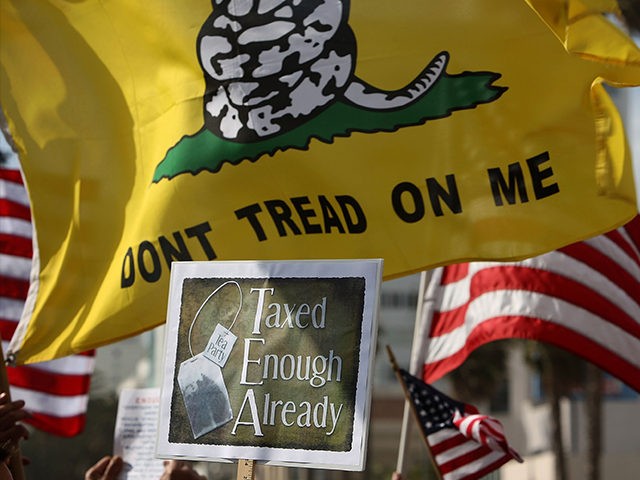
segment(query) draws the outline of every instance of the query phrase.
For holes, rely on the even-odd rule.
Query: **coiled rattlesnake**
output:
[[[444,71],[448,60],[446,51],[436,55],[426,68],[405,88],[395,91],[381,91],[354,76],[356,56],[356,39],[348,23],[350,0],[212,0],[213,12],[206,20],[198,36],[198,57],[205,76],[204,116],[206,128],[221,138],[238,142],[253,142],[284,133],[317,115],[338,99],[371,110],[391,110],[405,107],[423,96]]]

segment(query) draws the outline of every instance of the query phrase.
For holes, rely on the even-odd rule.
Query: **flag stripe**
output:
[[[5,181],[10,182],[16,184],[22,184],[22,177],[20,171],[16,169],[10,168],[5,169],[0,167],[0,188],[1,188],[2,182]],[[0,195],[2,193],[1,189],[0,191]],[[21,191],[25,191],[22,188]]]
[[[640,265],[640,245],[638,240],[640,237],[640,221],[637,220],[638,216],[634,220],[628,223],[621,229],[617,229],[621,236],[625,238],[629,245],[634,251],[636,254],[635,256]]]
[[[15,321],[9,320],[0,319],[0,339],[10,339],[15,331],[17,324]],[[19,300],[16,300],[13,305],[14,309],[21,308],[23,303]],[[7,344],[6,345],[4,340],[2,343],[3,352],[6,348]],[[0,302],[0,309],[4,303],[8,304],[10,302]]]
[[[94,370],[95,362],[95,357],[92,350],[90,355],[83,355],[77,354],[45,362],[33,364],[31,365],[37,365],[40,370],[48,372],[52,374],[67,375],[81,375],[90,376]]]
[[[0,274],[0,296],[17,299],[24,299],[28,293],[29,283],[28,281],[19,280],[9,277]]]
[[[484,268],[473,275],[469,287],[463,290],[471,293],[463,305],[448,311],[434,313],[431,336],[436,337],[452,331],[464,324],[473,303],[489,292],[499,293],[503,291],[510,295],[518,295],[520,291],[529,292],[536,292],[544,295],[544,302],[559,300],[586,310],[591,314],[603,318],[610,316],[612,322],[636,337],[640,337],[640,324],[633,318],[640,318],[640,297],[636,301],[632,296],[627,294],[629,287],[619,291],[617,285],[607,281],[597,282],[606,285],[606,292],[616,291],[617,295],[608,298],[583,283],[584,279],[576,280],[567,277],[572,273],[570,269],[563,275],[544,270],[510,265]],[[616,275],[631,284],[637,283],[622,269],[616,269]],[[563,261],[562,265],[570,265],[573,261]],[[591,274],[588,278],[593,282],[597,281]],[[576,269],[575,276],[579,275],[580,269]],[[536,306],[526,306],[533,310]]]
[[[17,258],[21,257],[30,259],[32,255],[32,242],[31,238],[17,236],[15,235],[11,235],[0,232],[0,253],[13,256]],[[5,263],[5,260],[1,261]]]
[[[32,234],[32,228],[31,223],[27,220],[22,219],[18,218],[8,217],[0,217],[0,233],[6,234],[9,233],[26,238],[31,238]]]
[[[460,264],[454,264],[449,266],[443,273],[441,281],[441,285],[445,285],[463,280],[467,277],[469,270],[469,263],[462,263]]]
[[[496,452],[492,452],[483,458],[462,466],[453,472],[450,473],[443,476],[443,480],[476,480],[481,478],[493,471],[499,468],[510,460],[509,458]]]
[[[59,377],[53,377],[49,371],[35,367],[24,366],[24,368],[14,369],[8,372],[8,377],[11,385],[15,387],[36,389],[32,386],[37,386],[37,391],[41,393],[63,396],[74,396],[83,395],[89,390],[90,379],[86,374],[74,375],[63,375],[58,373]]]
[[[496,453],[500,456],[504,456],[501,453],[492,451],[488,448],[475,442],[471,442],[467,440],[466,443],[450,451],[450,455],[451,459],[445,462],[439,462],[442,473],[445,474],[452,472],[462,467],[467,464],[483,458],[490,454]]]
[[[434,455],[440,455],[444,452],[457,447],[467,442],[467,439],[457,431],[452,429],[442,429],[428,436],[428,441]]]
[[[88,396],[84,394],[69,396],[62,396],[39,392],[29,389],[12,386],[11,390],[13,398],[25,400],[27,410],[36,412],[51,416],[55,416],[61,419],[65,417],[71,417],[85,413],[88,400]]]
[[[0,297],[0,320],[5,320],[13,322],[17,323],[20,319],[24,305],[24,301],[21,299],[15,299]],[[1,338],[12,338],[10,337],[5,337],[4,332]],[[0,328],[4,329],[5,328],[1,323]],[[15,329],[15,326],[12,326],[12,333]]]
[[[588,243],[573,245],[571,249],[567,249],[564,253],[581,262],[586,265],[623,291],[638,304],[640,304],[640,291],[635,287],[640,281],[640,270],[637,263],[633,261],[633,257],[627,255],[617,259],[613,258],[614,250],[609,251],[609,255],[591,247]]]
[[[423,367],[423,376],[426,381],[435,381],[461,364],[473,350],[489,341],[512,338],[530,339],[544,341],[566,349],[577,355],[586,356],[593,363],[617,376],[634,389],[640,391],[640,341],[627,337],[628,343],[624,349],[633,353],[629,358],[625,358],[614,348],[606,348],[598,339],[592,340],[562,325],[533,318],[518,316],[504,316],[493,318],[482,323],[470,331],[465,344],[464,339],[458,340],[457,349],[444,348],[448,340],[448,335],[431,341],[429,345],[429,357]],[[605,331],[600,338],[613,337]],[[435,352],[439,352],[439,359]]]
[[[29,280],[31,269],[31,253],[26,257],[17,256],[10,254],[0,253],[0,258],[2,266],[0,273],[13,278],[23,280]],[[31,245],[29,241],[29,247],[31,250]]]
[[[17,170],[7,169],[0,168],[0,196],[4,202],[13,203],[29,207],[29,202],[28,195],[25,188],[23,186],[21,176]],[[5,172],[18,172],[17,176],[11,173],[9,175]]]
[[[629,262],[622,258],[617,262],[622,266],[632,268],[637,272],[640,268],[640,252],[634,247],[632,239],[624,229],[619,229],[608,233],[601,238],[607,239],[614,243],[632,262]],[[591,245],[593,242],[587,239],[584,243]],[[560,249],[561,251],[566,249],[571,250],[570,246],[564,249]],[[580,244],[574,244],[575,246]]]
[[[86,423],[86,416],[84,413],[72,416],[61,417],[53,415],[48,415],[37,412],[31,412],[31,415],[29,419],[29,424],[38,429],[57,435],[64,437],[72,437],[82,432]]]
[[[483,323],[490,321],[494,324],[496,318],[518,318],[523,322],[535,320],[564,326],[595,342],[606,339],[607,348],[634,363],[638,361],[638,355],[640,342],[635,327],[633,332],[625,331],[612,322],[608,322],[580,307],[557,298],[526,291],[507,290],[486,293],[473,300],[467,309],[466,322],[449,333],[433,338],[427,356],[428,361],[440,360],[462,348],[469,333]]]
[[[91,375],[95,364],[94,351],[86,354],[69,356],[52,361],[17,367],[7,367],[7,373],[13,398],[25,400],[26,409],[32,413],[25,421],[35,427],[51,433],[63,436],[74,436],[81,432],[84,425]],[[5,351],[18,325],[29,289],[33,249],[31,219],[27,193],[21,182],[20,171],[0,168],[0,334],[3,340],[2,344]]]
[[[30,220],[30,210],[28,206],[17,203],[4,200],[0,200],[0,216],[4,216],[6,217],[10,216],[16,218],[26,220]]]

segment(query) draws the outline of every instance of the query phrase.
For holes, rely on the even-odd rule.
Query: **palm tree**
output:
[[[451,384],[457,399],[489,400],[506,381],[506,363],[508,342],[502,341],[495,341],[484,345],[472,352],[462,365],[448,374]]]
[[[601,440],[602,432],[602,401],[603,393],[602,389],[603,377],[602,371],[589,362],[586,371],[586,382],[585,386],[586,394],[585,402],[586,400],[587,434],[588,441],[587,454],[587,473],[586,480],[600,480],[600,461],[602,450]]]
[[[585,383],[587,362],[566,351],[548,344],[537,342],[527,342],[525,346],[525,357],[529,366],[540,375],[544,389],[551,407],[551,447],[555,457],[555,478],[559,480],[568,480],[568,475],[565,451],[562,440],[563,435],[561,425],[560,401],[562,397],[569,396]],[[598,451],[597,459],[599,457],[599,445],[594,449]],[[590,445],[595,445],[593,440],[589,438]],[[595,457],[590,457],[592,465]],[[590,480],[597,480],[596,476]]]

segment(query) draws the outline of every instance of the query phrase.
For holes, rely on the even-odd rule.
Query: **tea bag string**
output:
[[[230,280],[222,284],[213,291],[205,300],[201,305],[196,313],[192,322],[189,329],[188,336],[188,345],[190,354],[193,358],[193,354],[191,340],[191,336],[193,328],[200,312],[204,307],[205,304],[220,290],[224,287],[229,284],[234,284],[238,289],[240,300],[239,305],[233,320],[229,328],[229,332],[233,328],[240,312],[242,305],[243,298],[241,289],[239,285],[236,281]]]

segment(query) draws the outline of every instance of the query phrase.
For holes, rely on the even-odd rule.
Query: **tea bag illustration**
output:
[[[225,364],[237,339],[231,331],[242,307],[242,292],[238,283],[233,281],[227,281],[214,290],[205,300],[196,313],[189,329],[188,338],[189,350],[192,357],[181,363],[178,374],[178,383],[182,394],[194,437],[197,438],[229,422],[233,417],[228,391],[222,373],[222,368]],[[199,320],[204,322],[211,323],[216,319],[216,309],[212,302],[216,295],[224,286],[234,283],[238,289],[240,302],[234,318],[229,328],[217,323],[204,351],[194,355],[192,348],[191,338],[194,325]]]

